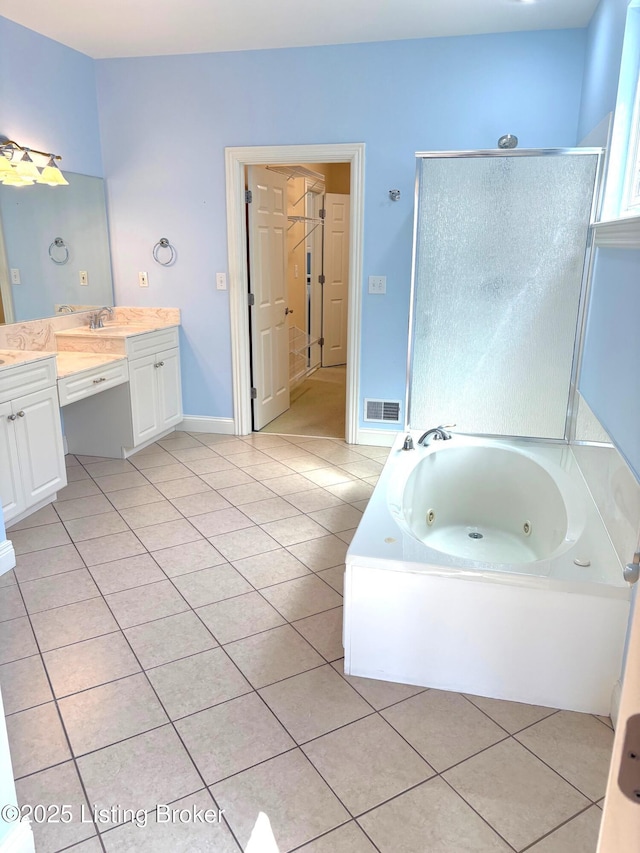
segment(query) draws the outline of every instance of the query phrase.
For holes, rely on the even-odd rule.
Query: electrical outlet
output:
[[[87,286],[88,284],[88,272],[80,269],[79,274],[79,282],[81,286]]]
[[[139,286],[142,287],[148,287],[149,285],[147,272],[139,272]]]
[[[20,270],[17,268],[12,268],[10,271],[11,279],[11,283],[15,285],[21,285]]]
[[[227,285],[226,275],[224,272],[220,272],[216,274],[216,288],[219,290],[227,290]]]
[[[386,276],[369,276],[368,281],[368,290],[369,294],[386,294]]]

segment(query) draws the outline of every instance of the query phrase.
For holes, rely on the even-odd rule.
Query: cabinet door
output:
[[[179,351],[177,347],[158,353],[155,363],[160,365],[156,370],[158,387],[159,423],[162,430],[166,429],[182,421],[182,408],[180,362]]]
[[[133,431],[133,443],[134,447],[146,441],[162,430],[159,418],[158,391],[158,383],[156,374],[160,368],[155,367],[157,360],[155,355],[132,360],[129,365],[129,375]]]
[[[21,481],[23,486],[26,508],[53,494],[66,484],[66,475],[57,389],[53,387],[13,400],[13,413],[17,416],[14,422],[20,468]]]
[[[24,508],[24,500],[20,477],[20,472],[18,462],[18,452],[16,438],[15,421],[11,419],[13,416],[11,403],[0,404],[0,496],[5,522],[7,522],[21,512]]]

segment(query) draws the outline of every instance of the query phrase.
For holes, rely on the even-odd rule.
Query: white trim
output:
[[[405,430],[381,430],[361,428],[357,430],[355,443],[364,445],[386,447],[392,446],[398,434]]]
[[[202,416],[184,416],[183,421],[175,428],[179,431],[197,432],[215,434],[234,435],[234,422],[233,418],[226,418]]]
[[[596,223],[592,225],[594,236],[594,245],[599,248],[610,248],[633,249],[640,248],[640,216],[634,216],[625,218]]]
[[[349,280],[347,367],[346,384],[346,421],[345,440],[349,443],[357,443],[359,393],[364,217],[364,143],[239,147],[225,148],[230,317],[231,329],[234,423],[234,433],[240,435],[251,434],[250,365],[250,346],[247,313],[248,274],[246,257],[245,192],[244,166],[299,163],[348,162],[351,168],[350,194],[351,198]]]
[[[14,568],[16,564],[16,558],[14,548],[11,541],[7,539],[8,540],[0,541],[0,576]]]
[[[13,824],[11,832],[4,839],[1,847],[2,853],[35,853],[35,845],[33,831],[29,821],[27,818]]]
[[[4,315],[4,320],[5,324],[12,324],[15,320],[12,287],[10,281],[10,275],[3,231],[0,223],[0,294]]]

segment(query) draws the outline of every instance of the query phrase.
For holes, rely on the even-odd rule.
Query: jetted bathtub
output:
[[[630,589],[615,551],[569,446],[544,443],[488,440],[455,435],[448,441],[434,441],[427,447],[417,446],[418,433],[412,433],[415,449],[403,451],[404,434],[397,439],[349,549],[346,561],[344,625],[345,671],[350,674],[591,713],[609,714],[613,687],[619,678],[629,609]]]

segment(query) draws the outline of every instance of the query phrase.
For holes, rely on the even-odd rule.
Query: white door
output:
[[[287,317],[287,258],[286,239],[288,223],[287,208],[286,177],[264,167],[250,166],[248,170],[248,186],[253,198],[248,207],[249,278],[254,303],[250,309],[252,381],[257,394],[253,400],[253,429],[259,430],[290,407],[289,369],[289,340]]]
[[[348,304],[349,242],[350,198],[348,194],[326,193],[325,198],[324,255],[324,270],[325,282],[323,288],[322,332],[324,340],[322,363],[323,367],[345,364],[347,360]]]
[[[15,425],[16,417],[13,413],[11,403],[0,404],[0,499],[5,521],[9,521],[24,509],[24,500],[21,485]]]
[[[55,493],[67,483],[66,475],[57,389],[53,387],[21,398],[13,402],[13,410],[17,417],[15,423],[21,478],[27,506],[32,505]]]

